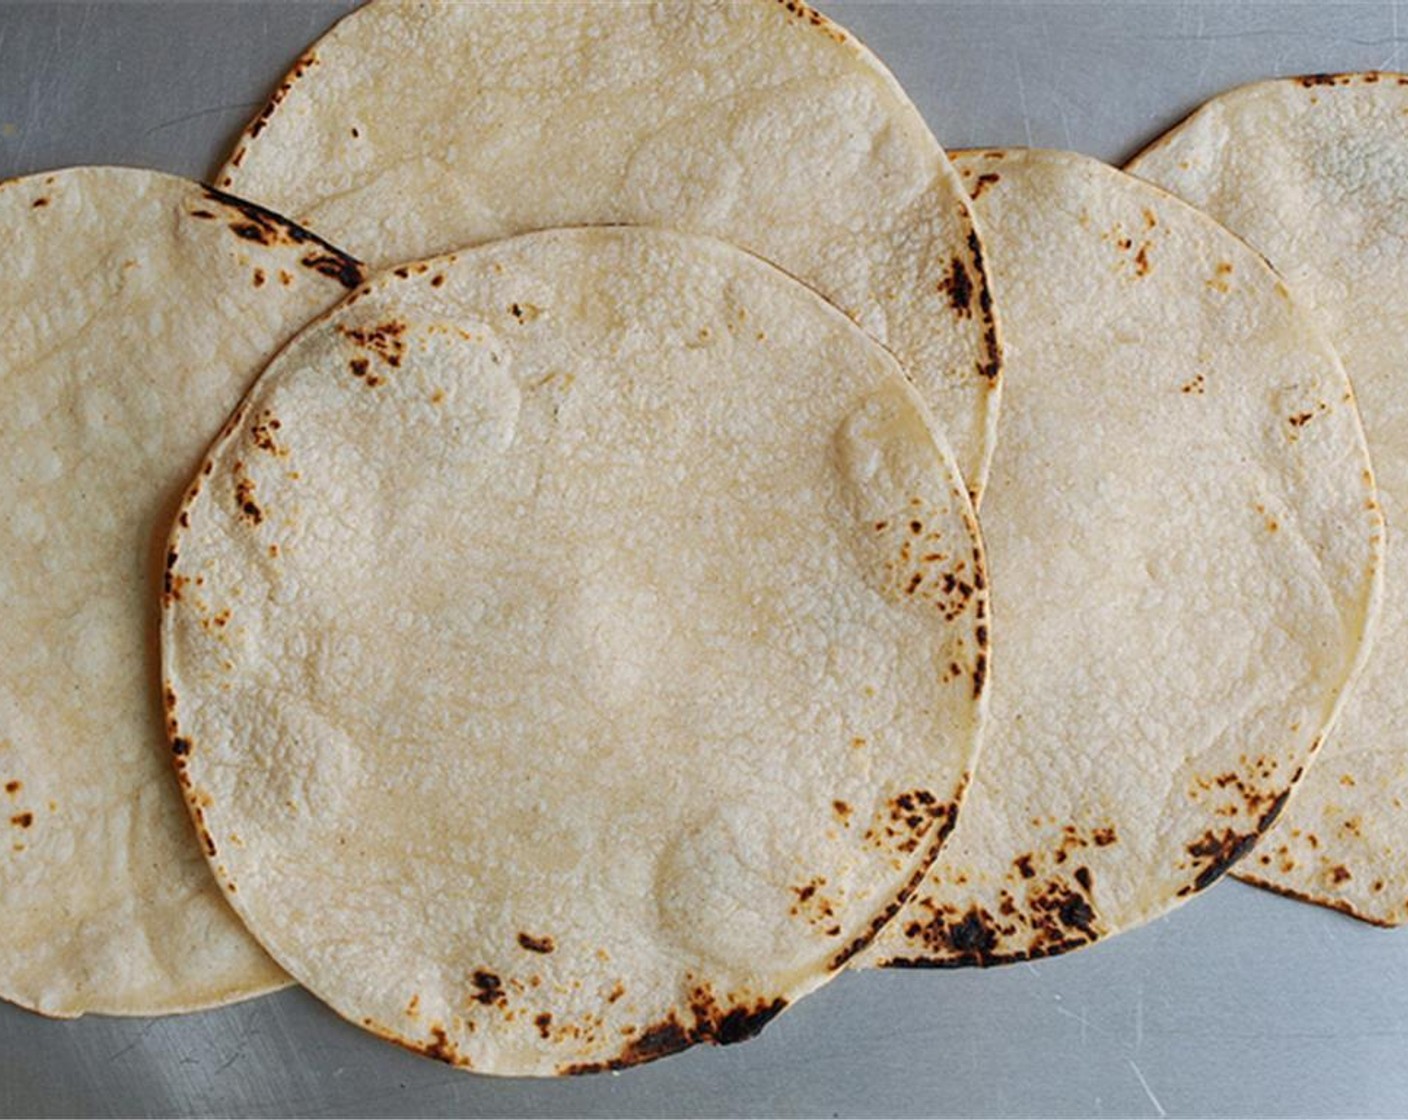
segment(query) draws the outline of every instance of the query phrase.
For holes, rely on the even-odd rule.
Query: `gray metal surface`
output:
[[[216,1012],[157,1020],[50,1022],[0,1003],[0,1114],[617,1115],[1408,1115],[1408,938],[1227,882],[1159,923],[1070,957],[991,971],[849,975],[784,1015],[754,1043],[723,1050],[699,1050],[629,1073],[557,1082],[502,1081],[461,1074],[363,1035],[297,990]],[[1018,144],[1069,147],[1118,162],[1204,99],[1233,84],[1276,74],[1375,67],[1408,69],[1408,4],[835,4],[824,6],[888,61],[948,147]],[[205,177],[286,66],[347,4],[0,4],[0,178],[71,163],[112,161]]]

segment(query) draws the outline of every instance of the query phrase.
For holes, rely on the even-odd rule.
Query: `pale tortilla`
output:
[[[985,476],[997,406],[999,345],[979,246],[965,194],[937,141],[887,68],[852,36],[796,0],[694,0],[672,3],[414,3],[378,0],[343,20],[303,56],[238,143],[216,182],[279,209],[377,265],[397,263],[548,226],[609,223],[653,224],[714,235],[752,250],[815,287],[897,354],[942,422],[964,475],[977,494]]]
[[[1347,379],[1333,351],[1258,255],[1205,216],[1141,181],[1074,153],[1012,151],[957,157],[988,233],[995,287],[1009,310],[1008,398],[983,517],[998,621],[992,703],[984,760],[954,835],[915,897],[878,939],[869,964],[987,965],[1064,953],[1145,922],[1214,882],[1270,826],[1332,719],[1360,657],[1378,586],[1383,532],[1366,451]]]
[[[226,907],[198,851],[165,750],[157,661],[158,595],[165,541],[178,500],[199,457],[259,370],[294,331],[361,279],[360,265],[295,227],[191,182],[145,171],[90,167],[0,184],[0,447],[5,485],[0,493],[0,666],[0,798],[6,835],[0,847],[0,996],[50,1016],[165,1013],[218,1005],[288,983]]]
[[[1135,160],[1129,169],[1202,208],[1267,255],[1313,312],[1341,355],[1356,390],[1390,530],[1408,525],[1408,411],[1404,391],[1408,359],[1408,75],[1370,73],[1292,78],[1241,87],[1210,102]],[[1387,926],[1408,922],[1408,696],[1402,668],[1408,655],[1408,554],[1400,537],[1389,550],[1383,616],[1367,668],[1317,763],[1274,831],[1238,874],[1249,881]]]
[[[756,258],[715,240],[643,228],[536,233],[389,273],[300,337],[269,367],[193,487],[174,536],[163,644],[177,766],[217,877],[251,930],[293,975],[351,1021],[450,1063],[494,1074],[561,1074],[632,1065],[701,1042],[737,1042],[840,968],[896,909],[950,828],[975,757],[986,667],[987,617],[981,554],[964,484],[893,358],[812,292]]]

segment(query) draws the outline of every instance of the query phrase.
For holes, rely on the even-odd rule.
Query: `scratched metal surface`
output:
[[[365,1036],[296,990],[217,1012],[165,1019],[50,1022],[0,1003],[0,1115],[24,1115],[834,1115],[1408,1115],[1408,938],[1227,882],[1161,922],[1071,957],[991,971],[849,975],[785,1015],[754,1043],[723,1050],[699,1050],[626,1074],[556,1082],[500,1081],[458,1073]],[[1274,4],[834,4],[824,5],[889,62],[947,146],[1026,144],[1069,147],[1119,162],[1205,98],[1231,85],[1272,74],[1408,65],[1408,3]],[[231,139],[287,65],[346,4],[0,4],[0,178],[70,163],[113,162],[208,176]]]

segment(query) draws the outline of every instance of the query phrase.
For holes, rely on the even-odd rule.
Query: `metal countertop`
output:
[[[359,1033],[298,989],[213,1012],[164,1019],[51,1022],[0,1002],[0,1115],[658,1115],[1408,1115],[1408,930],[1394,934],[1226,881],[1162,921],[1065,958],[995,970],[849,974],[787,1013],[751,1044],[701,1049],[634,1071],[558,1082],[498,1080],[459,1073]],[[1119,163],[1212,94],[1251,79],[1303,72],[1408,67],[1408,3],[823,3],[892,67],[946,147],[1028,145],[1072,148]],[[205,178],[293,59],[349,4],[0,3],[0,178],[75,163],[126,163]]]

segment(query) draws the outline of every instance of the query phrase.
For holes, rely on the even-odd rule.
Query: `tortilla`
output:
[[[1154,188],[1085,157],[1060,152],[1000,151],[955,158],[987,227],[994,284],[1009,311],[1008,395],[983,518],[999,628],[985,759],[954,835],[923,885],[866,959],[883,965],[987,965],[1065,953],[1149,920],[1213,883],[1272,823],[1332,719],[1358,662],[1378,587],[1383,532],[1364,442],[1347,380],[1333,352],[1258,255],[1203,215]]]
[[[0,497],[0,596],[6,608],[0,638],[0,781],[7,834],[0,848],[0,996],[47,1015],[156,1014],[217,1005],[288,983],[227,908],[198,851],[166,754],[157,668],[158,588],[169,521],[200,455],[263,364],[295,330],[361,278],[359,264],[271,214],[185,180],[129,169],[86,167],[0,184],[0,320],[0,436],[6,484]]]
[[[670,3],[422,4],[383,0],[349,15],[302,57],[240,139],[216,182],[289,214],[371,262],[385,266],[544,227],[613,223],[653,224],[714,235],[754,251],[815,287],[897,354],[944,425],[964,475],[977,493],[985,476],[996,414],[999,346],[981,255],[965,194],[936,140],[888,69],[850,35],[797,0]]]
[[[1201,207],[1268,256],[1312,312],[1340,353],[1358,395],[1386,518],[1391,527],[1408,525],[1408,413],[1403,406],[1402,374],[1408,359],[1408,75],[1370,73],[1285,79],[1243,87],[1213,100],[1140,156],[1129,169]],[[1238,874],[1249,881],[1390,927],[1408,921],[1408,698],[1401,684],[1401,667],[1408,653],[1408,554],[1398,545],[1389,549],[1383,616],[1367,668],[1316,765],[1273,834]]]
[[[843,966],[914,886],[950,827],[976,753],[986,661],[986,596],[981,553],[964,485],[894,359],[807,288],[724,242],[658,230],[620,228],[539,232],[386,273],[294,342],[261,378],[190,491],[172,540],[163,645],[175,763],[216,875],[253,933],[294,976],[354,1023],[453,1064],[497,1074],[561,1074],[632,1065],[701,1042],[737,1042]]]

